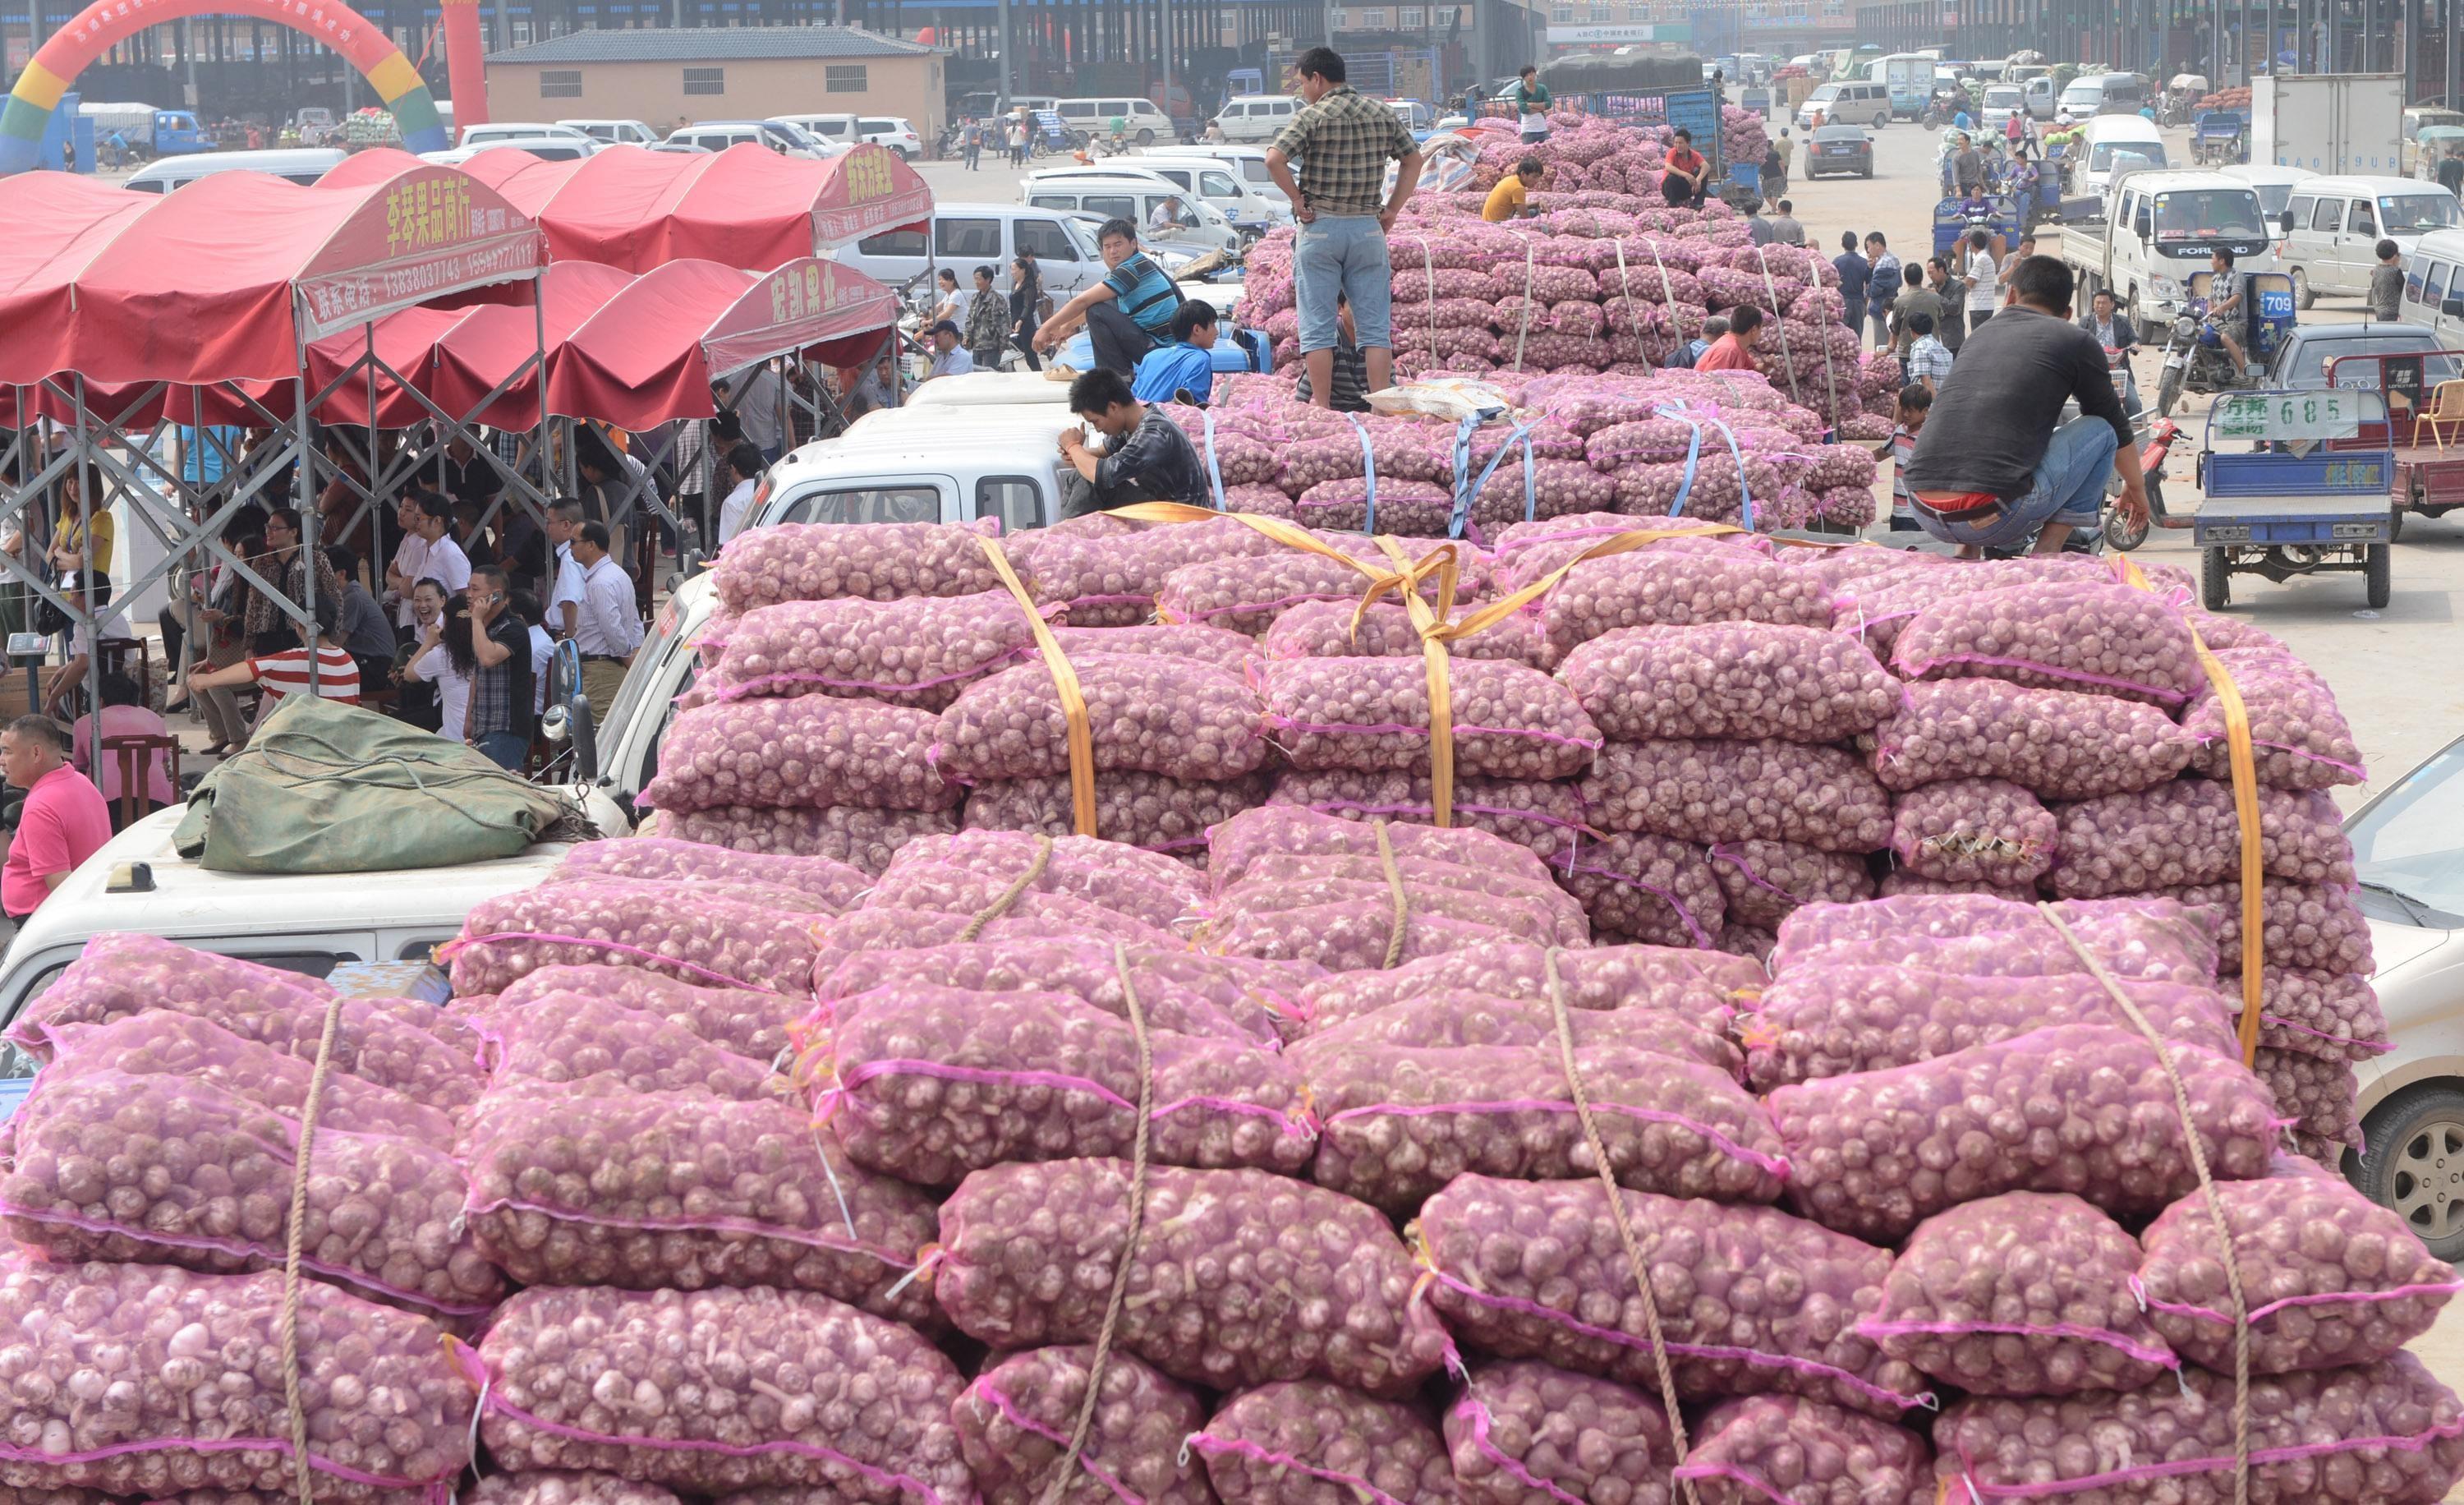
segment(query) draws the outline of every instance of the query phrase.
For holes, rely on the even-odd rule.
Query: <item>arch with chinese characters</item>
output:
[[[21,74],[0,118],[0,176],[33,168],[49,119],[79,71],[106,50],[149,26],[200,13],[235,15],[291,28],[330,48],[359,70],[396,117],[407,151],[441,150],[451,144],[431,93],[401,49],[384,33],[340,0],[98,0],[47,39]]]

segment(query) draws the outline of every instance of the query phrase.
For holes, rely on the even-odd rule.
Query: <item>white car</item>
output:
[[[655,145],[662,140],[658,133],[645,122],[631,119],[603,120],[571,119],[558,122],[559,125],[578,129],[605,144],[633,144],[647,147]]]
[[[442,165],[459,166],[485,152],[507,150],[525,151],[544,161],[569,161],[592,155],[601,148],[601,144],[586,137],[558,136],[517,137],[485,141],[448,150],[422,154],[424,160]]]
[[[755,144],[783,156],[819,160],[843,155],[847,147],[822,141],[789,122],[769,120],[705,121],[674,129],[666,140],[671,144],[700,146],[717,152],[737,144]]]
[[[820,142],[835,146],[841,152],[858,144],[879,144],[896,151],[910,162],[923,155],[923,141],[906,118],[870,116],[848,113],[815,113],[772,117],[773,122],[797,127]]]
[[[465,127],[456,145],[470,147],[504,142],[560,138],[586,141],[594,139],[589,133],[571,123],[507,122],[490,122]]]

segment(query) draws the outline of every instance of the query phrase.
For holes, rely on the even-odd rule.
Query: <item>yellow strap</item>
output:
[[[1451,611],[1456,585],[1456,566],[1452,548],[1439,550],[1415,565],[1395,539],[1381,536],[1374,541],[1409,585],[1402,592],[1403,606],[1421,641],[1427,681],[1431,745],[1432,824],[1441,829],[1451,827],[1455,758],[1449,657],[1445,641],[1435,633]],[[1439,601],[1434,609],[1419,592],[1418,582],[1433,561],[1438,561]]]
[[[2228,669],[2190,628],[2195,651],[2225,716],[2233,788],[2240,839],[2241,942],[2243,1012],[2239,1024],[2239,1041],[2245,1066],[2255,1064],[2261,1012],[2264,957],[2263,914],[2263,856],[2252,736],[2246,705]],[[2117,561],[2125,583],[2153,594],[2154,588],[2138,565],[2124,555]]]
[[[1050,675],[1065,714],[1074,830],[1078,835],[1097,836],[1094,776],[1089,721],[1080,683],[1070,663],[995,539],[978,534],[979,542],[996,573],[1023,610]],[[1209,517],[1218,515],[1204,509],[1192,509]]]

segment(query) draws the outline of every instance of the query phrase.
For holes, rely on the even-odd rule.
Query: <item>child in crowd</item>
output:
[[[1906,472],[1935,395],[1921,383],[1910,383],[1898,393],[1894,431],[1886,451],[1893,467],[1892,500],[1889,532],[1923,532],[1914,513],[1913,497],[1906,480]]]

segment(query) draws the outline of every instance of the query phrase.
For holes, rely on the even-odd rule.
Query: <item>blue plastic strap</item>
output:
[[[1507,436],[1466,488],[1460,481],[1468,469],[1469,436],[1473,420],[1467,419],[1458,440],[1456,467],[1459,486],[1449,537],[1463,537],[1471,504],[1506,455],[1508,447],[1520,441],[1523,447],[1525,466],[1526,520],[1529,520],[1535,511],[1536,484],[1531,470],[1532,458],[1529,432],[1537,421],[1537,417],[1521,422]]]
[[[1206,463],[1216,509],[1220,512],[1226,510],[1226,497],[1221,477],[1215,440],[1215,423],[1214,410],[1210,408],[1204,410],[1203,423]]]
[[[1739,486],[1742,524],[1748,532],[1755,531],[1755,517],[1753,503],[1740,450],[1730,429],[1722,420],[1712,419],[1711,424],[1720,431],[1727,443],[1736,466]]]
[[[1691,431],[1684,470],[1680,488],[1667,513],[1670,518],[1681,518],[1697,473],[1704,424],[1680,408],[1670,406],[1654,409],[1657,415],[1686,423]]]
[[[1459,421],[1454,437],[1452,452],[1452,473],[1455,482],[1455,490],[1448,526],[1448,538],[1462,538],[1468,521],[1468,513],[1479,484],[1475,482],[1467,489],[1465,484],[1470,469],[1471,441],[1474,433],[1489,414],[1485,411],[1466,416]]]
[[[1360,443],[1364,463],[1365,494],[1366,501],[1363,532],[1374,536],[1376,505],[1374,448],[1370,437],[1356,414],[1346,414]]]

